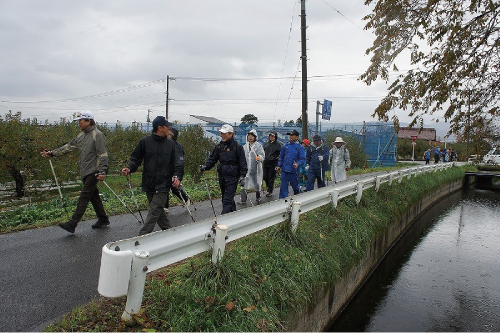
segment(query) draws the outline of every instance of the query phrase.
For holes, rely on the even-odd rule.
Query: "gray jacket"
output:
[[[109,160],[105,144],[105,137],[103,133],[97,129],[95,125],[87,129],[82,131],[78,136],[62,147],[52,150],[52,155],[58,157],[71,152],[78,148],[80,152],[79,160],[80,164],[80,174],[82,178],[91,174],[99,173],[102,174],[106,174],[109,167]]]

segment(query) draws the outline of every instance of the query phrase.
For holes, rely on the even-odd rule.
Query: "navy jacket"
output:
[[[311,171],[319,171],[321,170],[326,171],[330,170],[329,160],[330,150],[326,145],[322,144],[317,148],[313,143],[306,149],[306,165],[309,165]],[[319,156],[323,156],[323,159],[320,165]]]
[[[217,169],[219,176],[226,177],[245,178],[247,171],[247,166],[246,159],[243,147],[242,147],[233,137],[226,141],[222,141],[218,144],[216,146],[204,165],[208,171],[209,170],[214,167],[217,162],[220,162]]]

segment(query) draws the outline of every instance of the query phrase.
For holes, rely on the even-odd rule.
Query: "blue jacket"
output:
[[[424,155],[424,159],[430,159],[430,152],[429,151],[425,151]]]
[[[299,172],[294,168],[293,163],[296,162],[299,167],[305,164],[305,151],[302,145],[297,141],[293,142],[289,142],[284,145],[281,149],[279,158],[278,162],[278,166],[285,172]]]
[[[306,149],[306,164],[310,166],[310,171],[319,171],[321,170],[326,171],[330,170],[330,166],[328,162],[329,160],[330,150],[326,145],[322,144],[317,148],[313,143]],[[323,156],[323,159],[320,165],[319,156]]]

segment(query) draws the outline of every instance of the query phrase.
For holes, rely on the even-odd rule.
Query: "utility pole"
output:
[[[148,125],[147,126],[147,130],[149,133],[149,125],[151,121],[150,114],[152,111],[151,109],[148,109],[147,117],[147,121],[146,119]]]
[[[165,117],[167,121],[168,121],[169,97],[169,83],[170,79],[168,74],[166,77],[166,115]]]
[[[301,0],[301,51],[302,73],[302,139],[308,139],[308,121],[307,106],[308,102],[307,85],[307,69],[306,34],[306,15],[305,4],[306,0]]]
[[[316,127],[315,134],[317,135],[319,134],[318,130],[319,124],[319,115],[323,114],[320,112],[319,111],[319,106],[324,104],[319,101],[317,101],[316,110]]]

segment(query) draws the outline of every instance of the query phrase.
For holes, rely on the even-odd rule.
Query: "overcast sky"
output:
[[[34,117],[43,120],[55,121],[81,110],[92,110],[98,122],[145,122],[150,108],[152,117],[165,114],[166,75],[172,78],[169,85],[169,121],[188,122],[190,114],[210,116],[232,123],[239,123],[242,116],[249,113],[257,116],[260,122],[295,120],[301,115],[300,0],[268,0],[236,1],[224,0],[68,1],[56,0],[50,1],[0,0],[0,115],[4,116],[9,110],[22,112],[23,118]],[[356,78],[368,68],[369,58],[365,52],[375,38],[364,29],[362,17],[370,13],[363,0],[310,0],[306,2],[307,25],[309,121],[315,121],[316,101],[327,99],[333,101],[332,120],[322,124],[373,121],[371,114],[387,90],[383,80],[368,87]],[[408,120],[402,113],[398,113],[402,122]],[[425,126],[434,126],[429,120]]]

